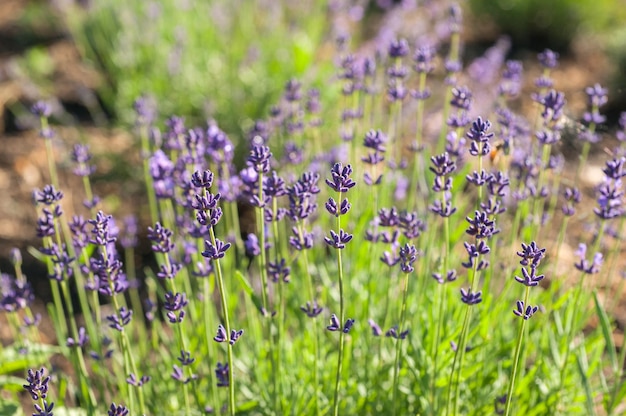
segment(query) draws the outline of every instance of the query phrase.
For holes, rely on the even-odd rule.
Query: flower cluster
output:
[[[544,275],[537,274],[537,269],[541,261],[545,256],[546,248],[539,248],[535,241],[533,241],[529,244],[522,243],[522,250],[517,252],[517,256],[521,258],[520,263],[522,266],[522,277],[515,276],[516,281],[528,287],[537,286],[540,281],[544,279]],[[538,309],[538,307],[524,304],[524,301],[518,300],[516,309],[513,311],[515,315],[522,317],[526,320],[530,318]]]

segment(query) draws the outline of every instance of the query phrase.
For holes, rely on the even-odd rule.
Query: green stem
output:
[[[518,334],[518,336],[513,364],[513,368],[511,377],[508,388],[507,395],[507,400],[505,410],[505,416],[509,416],[511,409],[512,399],[519,362],[522,346],[523,336],[525,328],[526,323],[526,319],[522,319],[522,320]],[[528,307],[528,302],[530,290],[530,287],[527,286],[525,291],[524,302],[524,308]]]
[[[341,327],[339,330],[339,349],[337,365],[337,370],[335,383],[333,412],[334,416],[339,416],[339,389],[342,370],[345,334]],[[340,306],[339,315],[339,324],[343,326],[345,321],[344,300],[343,273],[342,258],[342,250],[338,249],[337,257],[338,277]],[[341,216],[336,216],[336,223],[337,233],[339,233],[341,229]],[[342,201],[342,192],[339,192],[338,197],[338,201]]]
[[[231,330],[229,318],[227,299],[224,286],[224,281],[220,261],[216,258],[214,261],[215,270],[220,298],[224,323],[224,327],[228,336],[230,336]],[[235,401],[234,380],[233,373],[234,375],[232,346],[229,341],[227,344],[228,369],[229,375],[228,379],[229,381],[229,415],[234,416],[235,414]],[[209,227],[209,231],[211,242],[216,247],[216,239],[213,227]]]
[[[405,273],[404,285],[403,290],[403,299],[401,307],[400,322],[398,330],[398,337],[396,340],[396,346],[394,367],[393,386],[393,400],[392,400],[394,411],[394,415],[397,414],[398,403],[397,396],[398,398],[399,375],[399,364],[401,352],[401,344],[402,340],[400,336],[405,326],[406,305],[407,301],[408,291],[409,277],[409,273]]]

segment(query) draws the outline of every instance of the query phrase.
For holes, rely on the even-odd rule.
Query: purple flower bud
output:
[[[390,44],[388,48],[388,53],[390,58],[401,58],[408,55],[409,51],[409,45],[407,39],[400,39],[398,40],[393,40]]]
[[[50,206],[60,201],[63,197],[63,191],[56,191],[53,185],[45,185],[43,190],[34,190],[34,198],[36,202],[41,203],[45,205]]]
[[[250,151],[247,161],[248,166],[252,167],[257,173],[268,173],[270,170],[270,159],[272,155],[268,146],[260,146],[254,145]]]
[[[349,191],[349,189],[355,186],[357,184],[349,177],[353,171],[351,165],[346,165],[344,168],[341,163],[335,163],[331,171],[332,179],[326,179],[325,181],[327,185],[337,192],[345,193]]]
[[[558,64],[559,54],[549,49],[545,49],[544,51],[538,54],[538,58],[539,62],[543,67],[548,69],[552,69],[556,68]]]
[[[382,330],[378,324],[376,324],[376,322],[371,319],[369,319],[368,322],[372,330],[372,335],[375,336],[381,336],[382,334]]]
[[[345,249],[345,244],[352,240],[353,235],[347,233],[341,228],[338,235],[334,230],[330,230],[330,237],[324,237],[325,242],[330,246],[336,249]]]
[[[49,375],[44,377],[45,370],[43,367],[39,370],[35,370],[29,369],[28,374],[26,380],[28,384],[22,386],[30,393],[32,400],[37,401],[41,398],[42,399],[46,399],[48,391],[48,386],[50,379]]]
[[[38,117],[47,118],[52,114],[52,109],[50,104],[44,101],[40,100],[33,104],[31,108],[31,112]]]
[[[229,382],[230,376],[229,367],[228,363],[223,364],[218,362],[216,366],[215,373],[217,380],[217,387],[229,387]]]
[[[227,341],[227,334],[225,328],[220,324],[219,323],[217,331],[217,335],[213,338],[215,342],[221,343]]]
[[[241,336],[243,335],[244,331],[243,329],[237,330],[232,329],[231,332],[229,341],[230,345],[234,345]]]
[[[202,256],[206,257],[210,259],[215,260],[223,258],[226,252],[230,247],[232,243],[225,243],[219,240],[220,239],[215,239],[215,246],[209,240],[205,240],[205,251],[201,252]]]
[[[340,328],[340,324],[339,320],[335,314],[332,314],[330,318],[330,325],[327,326],[327,330],[332,331],[338,331]]]
[[[106,317],[106,319],[109,323],[109,327],[115,329],[120,332],[123,331],[123,327],[129,324],[132,317],[133,311],[125,308],[127,307],[120,307],[119,314],[115,313]]]
[[[472,292],[471,287],[466,290],[463,288],[460,289],[461,294],[461,298],[462,302],[468,305],[474,305],[482,302],[482,291],[480,291],[473,293]]]
[[[109,410],[108,411],[107,416],[128,416],[129,412],[129,409],[122,405],[117,405],[113,402],[110,406]]]
[[[519,299],[516,303],[516,309],[512,311],[515,315],[521,317],[526,320],[530,319],[538,310],[538,306],[533,306],[529,305],[524,308],[524,302],[520,300]]]
[[[191,353],[188,351],[181,350],[181,355],[176,359],[184,366],[188,366],[194,363],[196,359],[191,357]]]
[[[309,318],[313,318],[318,316],[323,310],[323,308],[318,305],[316,301],[312,301],[314,302],[307,301],[305,306],[301,306],[300,308]]]
[[[213,183],[214,175],[210,170],[206,170],[201,173],[199,171],[195,171],[192,175],[191,179],[191,183],[195,188],[199,188],[210,189]]]
[[[174,245],[172,241],[173,232],[172,231],[161,226],[161,225],[158,221],[153,228],[148,226],[148,233],[147,235],[148,239],[154,243],[151,247],[154,252],[159,253],[168,253],[174,249]]]
[[[84,327],[80,327],[79,329],[78,338],[75,340],[74,338],[70,337],[67,338],[66,346],[70,347],[77,347],[81,348],[85,346],[89,341],[89,339],[88,335],[87,335]]]

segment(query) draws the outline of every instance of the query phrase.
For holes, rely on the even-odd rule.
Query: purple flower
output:
[[[106,319],[109,323],[109,327],[110,327],[119,331],[123,331],[123,327],[129,324],[131,320],[133,312],[132,310],[129,310],[125,307],[120,307],[119,314],[115,313],[106,317]]]
[[[526,320],[530,319],[537,311],[539,307],[529,305],[524,308],[524,302],[520,300],[519,299],[516,303],[516,309],[512,311],[515,315],[521,317]]]
[[[430,207],[429,206],[430,211],[444,218],[449,217],[457,211],[456,207],[452,207],[451,197],[451,193],[447,191],[443,193],[445,202],[443,204],[441,200],[436,199]]]
[[[490,146],[489,141],[493,136],[495,134],[487,132],[491,126],[490,120],[483,121],[481,117],[478,117],[472,124],[472,125],[466,136],[471,140],[469,152],[472,156],[487,156],[490,152]]]
[[[214,175],[210,170],[206,170],[201,173],[199,171],[195,171],[192,175],[191,179],[191,183],[195,188],[199,188],[210,189],[213,183]]]
[[[344,325],[343,332],[347,334],[348,333],[349,333],[355,322],[355,320],[350,318],[348,318],[345,323]]]
[[[281,280],[286,283],[289,283],[290,269],[286,264],[286,259],[282,258],[277,262],[269,261],[267,266],[268,270],[268,275],[273,282],[276,283],[280,282]]]
[[[48,385],[50,380],[50,376],[44,376],[45,370],[43,367],[39,370],[35,370],[29,369],[28,374],[26,380],[28,384],[22,386],[28,391],[31,396],[32,400],[37,401],[41,398],[44,399],[47,397],[48,389]]]
[[[517,256],[521,258],[520,264],[523,266],[531,265],[531,267],[536,268],[539,264],[541,260],[545,257],[546,248],[540,249],[536,243],[533,240],[530,244],[526,244],[522,243],[522,250],[517,252]]]
[[[269,147],[265,146],[256,145],[251,148],[247,161],[247,165],[253,168],[255,172],[260,173],[268,173],[270,170],[270,159],[272,155],[270,151]]]
[[[183,366],[188,366],[194,363],[195,359],[191,357],[191,353],[188,351],[181,350],[181,354],[180,355],[177,359]]]
[[[34,198],[36,202],[49,206],[60,201],[63,197],[63,192],[55,189],[53,185],[45,185],[43,190],[34,190]]]
[[[386,337],[390,337],[396,339],[405,340],[409,333],[409,329],[405,330],[406,331],[398,332],[398,326],[396,325],[386,331],[385,335]]]
[[[606,176],[606,177],[614,180],[618,180],[625,176],[626,176],[626,157],[622,157],[607,161],[603,170],[603,172]]]
[[[623,205],[623,199],[624,193],[622,190],[622,179],[614,180],[607,178],[598,188],[598,196],[597,201],[599,206],[594,209],[594,213],[601,219],[605,220],[615,218],[623,215],[624,210]]]
[[[110,407],[108,411],[107,416],[128,416],[129,412],[129,411],[125,406],[121,405],[117,405],[113,402],[110,406]]]
[[[6,312],[16,312],[28,306],[34,299],[34,294],[30,284],[25,280],[11,278],[8,274],[2,273],[0,276],[0,310],[4,310]]]
[[[173,294],[171,291],[165,294],[164,310],[168,311],[167,316],[170,323],[174,324],[182,322],[184,318],[185,314],[183,308],[188,305],[185,293],[179,293]]]
[[[172,231],[161,226],[160,222],[157,222],[154,228],[148,226],[148,232],[147,237],[154,243],[151,247],[154,252],[159,253],[168,253],[174,249],[174,245],[172,241],[172,237],[173,233]]]
[[[245,252],[248,257],[255,257],[261,254],[261,249],[259,243],[258,237],[253,233],[249,233],[245,241],[244,242]]]
[[[510,60],[505,63],[505,68],[502,74],[502,80],[499,86],[499,93],[505,95],[512,97],[516,97],[519,93],[521,88],[522,77],[522,73],[523,69],[521,61]]]
[[[117,239],[117,235],[113,232],[112,227],[113,217],[110,215],[106,215],[100,210],[96,215],[96,220],[90,219],[88,221],[93,227],[92,232],[91,230],[92,237],[90,240],[91,243],[101,246],[105,246],[109,244],[114,243]]]
[[[228,387],[229,385],[229,367],[228,363],[223,364],[218,362],[216,366],[215,373],[217,380],[217,386],[220,387]]]
[[[222,324],[219,324],[218,327],[217,331],[217,335],[213,338],[215,342],[221,343],[226,341],[228,340],[226,331]]]
[[[374,130],[372,129],[366,133],[363,143],[364,147],[371,149],[378,153],[383,153],[386,151],[385,144],[388,140],[385,134],[378,130]]]
[[[537,286],[541,280],[543,280],[545,276],[543,275],[538,275],[536,272],[536,267],[530,266],[530,273],[526,267],[522,267],[521,271],[523,276],[521,277],[515,275],[515,280],[520,283],[528,287]]]
[[[474,305],[482,302],[482,291],[480,291],[473,293],[472,292],[471,287],[466,290],[462,287],[460,290],[462,302],[468,305]]]
[[[95,166],[88,164],[92,157],[89,151],[89,146],[82,144],[75,144],[73,149],[71,153],[71,159],[78,164],[73,170],[74,174],[81,177],[85,177],[90,175],[95,172]]]
[[[201,252],[202,256],[206,257],[210,259],[215,260],[223,258],[226,252],[230,247],[232,243],[225,243],[216,238],[214,246],[209,240],[205,240],[205,251]]]
[[[348,192],[350,188],[354,187],[357,184],[349,177],[353,171],[351,165],[346,165],[344,168],[341,163],[335,163],[331,170],[332,179],[326,179],[325,181],[327,185],[337,192],[344,193]]]
[[[410,273],[414,271],[412,264],[417,260],[417,251],[414,245],[406,243],[403,247],[400,248],[400,260],[401,270],[405,273]]]
[[[329,331],[338,331],[340,328],[340,324],[339,320],[335,314],[332,314],[330,318],[330,325],[326,326]]]
[[[538,54],[538,59],[541,65],[545,68],[550,69],[555,69],[558,64],[559,54],[549,49],[545,49],[544,51]]]
[[[173,365],[173,371],[171,375],[172,378],[184,384],[187,384],[192,381],[196,379],[197,379],[197,375],[193,374],[189,377],[185,377],[183,372],[183,368],[176,366],[178,365]]]
[[[96,290],[105,295],[110,296],[124,292],[129,286],[126,276],[122,269],[122,264],[118,259],[109,257],[105,259],[100,256],[90,259],[89,270],[93,273],[96,280],[92,285],[90,284],[87,288],[90,290]]]
[[[564,192],[564,195],[566,202],[562,207],[562,211],[566,216],[570,216],[574,215],[575,211],[575,207],[581,200],[581,196],[580,192],[577,188],[573,188],[567,187]]]
[[[341,201],[341,206],[338,207],[334,199],[331,196],[327,202],[326,202],[325,206],[328,212],[336,217],[347,214],[351,208],[351,205],[346,197]]]
[[[313,318],[318,316],[323,310],[323,308],[318,305],[316,301],[312,301],[314,302],[307,301],[305,306],[301,306],[300,308],[309,318]]]
[[[586,259],[587,247],[584,243],[580,243],[578,249],[575,254],[579,257],[579,261],[575,263],[575,268],[586,274],[597,274],[600,270],[603,263],[603,255],[599,252],[595,253],[591,262]]]
[[[375,336],[381,336],[382,334],[382,330],[378,324],[376,324],[376,322],[371,319],[369,319],[368,322],[372,330],[372,335]]]
[[[562,115],[562,110],[566,102],[563,92],[558,92],[554,90],[549,90],[545,95],[534,98],[544,107],[541,114],[545,121],[556,121],[560,119]]]
[[[313,246],[313,233],[309,233],[303,230],[301,234],[297,227],[292,227],[292,234],[294,235],[289,237],[289,244],[297,250],[301,251],[305,249],[311,249]]]
[[[345,333],[348,334],[355,322],[355,320],[353,319],[348,318],[345,323],[342,330],[341,324],[339,320],[335,314],[332,314],[330,320],[330,325],[327,326],[327,330],[334,332],[337,331],[341,330]]]
[[[229,341],[230,345],[234,345],[241,336],[243,335],[244,331],[243,329],[237,330],[232,329],[231,332]]]
[[[409,51],[409,47],[407,39],[400,39],[396,40],[392,40],[388,48],[388,54],[390,58],[401,58],[408,55]]]
[[[137,123],[142,125],[146,125],[150,124],[154,120],[156,116],[156,112],[154,100],[146,96],[142,96],[135,100],[133,107],[136,113],[137,117]]]
[[[31,112],[35,115],[42,118],[49,118],[52,113],[52,108],[50,104],[44,101],[40,100],[33,104],[31,108]]]
[[[495,224],[495,220],[490,219],[487,213],[476,210],[474,218],[466,217],[466,221],[470,224],[466,232],[468,234],[478,239],[483,239],[488,238],[500,232],[500,230],[496,228]]]
[[[284,91],[284,96],[285,100],[291,102],[300,101],[302,97],[301,88],[301,83],[295,79],[291,78],[293,79],[288,80],[285,86]]]
[[[330,246],[336,249],[345,249],[345,244],[352,240],[353,236],[354,235],[346,233],[343,229],[340,229],[338,234],[334,231],[330,229],[330,237],[324,237],[325,242]]]
[[[431,157],[432,166],[428,168],[435,174],[437,178],[446,176],[452,174],[456,169],[456,165],[455,161],[451,159],[449,153],[445,152],[440,155]],[[450,190],[448,189],[442,189],[445,190]]]
[[[472,100],[472,94],[470,90],[466,87],[452,88],[452,94],[453,96],[450,102],[451,105],[456,108],[462,110],[468,110],[471,104]]]
[[[141,387],[142,386],[151,380],[150,376],[143,375],[138,379],[136,375],[134,373],[130,373],[126,380],[127,384],[137,387]]]
[[[78,338],[75,340],[74,338],[70,337],[67,338],[66,346],[70,347],[77,347],[81,348],[85,346],[89,341],[89,336],[87,335],[84,327],[80,327],[78,333]]]
[[[41,405],[34,403],[34,407],[37,412],[32,414],[34,416],[53,416],[53,415],[52,411],[54,407],[54,403],[49,403],[45,400],[43,400],[43,406],[39,406]]]
[[[430,73],[434,68],[432,62],[436,54],[436,48],[432,46],[428,45],[424,45],[417,48],[413,56],[415,64],[413,68],[418,73]]]
[[[174,188],[175,186],[173,178],[173,174],[175,170],[175,166],[163,151],[159,149],[154,154],[149,161],[149,165],[150,173],[153,179],[153,184],[157,197],[161,199],[166,199],[174,197]]]

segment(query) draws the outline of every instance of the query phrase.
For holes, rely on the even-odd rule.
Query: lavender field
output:
[[[102,76],[81,98],[80,115],[39,83],[34,94],[12,106],[8,127],[38,135],[29,160],[40,154],[38,181],[31,193],[16,193],[25,182],[15,184],[10,199],[34,217],[24,244],[5,237],[9,259],[0,276],[0,415],[485,415],[618,415],[626,413],[624,313],[624,177],[626,173],[626,111],[610,96],[623,94],[603,77],[571,92],[573,68],[568,47],[533,51],[516,45],[516,34],[495,33],[488,45],[477,46],[482,18],[473,2],[342,2],[193,1],[125,2],[109,0],[97,4],[51,3],[85,64]],[[24,68],[45,68],[45,58],[28,56]]]

